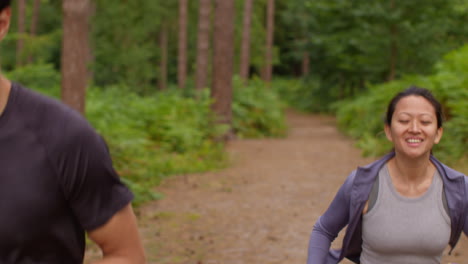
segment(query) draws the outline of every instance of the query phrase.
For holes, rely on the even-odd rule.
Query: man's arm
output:
[[[103,258],[93,264],[104,264],[108,263],[117,264],[145,264],[145,255],[138,230],[137,223],[131,204],[130,203],[113,216],[103,225],[93,230],[88,232],[89,237],[99,246],[103,253]]]

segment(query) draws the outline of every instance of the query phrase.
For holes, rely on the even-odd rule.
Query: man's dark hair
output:
[[[11,2],[11,0],[0,0],[0,11],[1,11],[5,8],[10,6]]]
[[[417,86],[412,86],[397,94],[390,102],[388,106],[387,111],[385,123],[390,126],[392,119],[393,114],[395,110],[397,104],[402,98],[413,95],[414,96],[420,96],[426,99],[434,108],[437,119],[437,126],[438,128],[442,127],[443,121],[443,116],[442,107],[439,101],[434,97],[430,91],[424,88],[416,87]]]

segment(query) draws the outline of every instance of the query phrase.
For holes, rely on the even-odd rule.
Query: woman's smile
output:
[[[394,143],[395,152],[403,154],[408,157],[415,158],[429,155],[433,145],[438,143],[442,134],[442,129],[437,127],[437,119],[434,107],[424,98],[420,96],[408,96],[401,99],[396,106],[390,126],[385,127],[386,134],[388,139]]]

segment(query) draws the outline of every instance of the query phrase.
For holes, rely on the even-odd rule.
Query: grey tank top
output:
[[[451,231],[450,224],[450,219],[444,207],[443,200],[443,185],[441,177],[437,171],[429,188],[424,194],[416,198],[408,198],[399,194],[394,187],[386,165],[379,172],[379,178],[377,199],[371,210],[363,216],[362,229],[362,236],[363,240],[362,251],[360,260],[362,264],[374,264],[378,263],[393,264],[409,263],[414,264],[428,264],[435,263],[440,264],[441,256],[449,241]]]

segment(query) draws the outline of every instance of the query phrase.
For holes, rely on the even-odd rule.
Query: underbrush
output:
[[[137,193],[135,202],[139,203],[148,200],[158,198],[158,194],[152,193],[151,188],[159,184],[161,180],[169,175],[207,171],[223,167],[226,163],[226,157],[221,143],[213,140],[223,132],[223,126],[214,124],[212,115],[209,107],[210,103],[208,96],[202,96],[198,100],[181,96],[179,93],[170,91],[149,96],[140,96],[120,87],[110,87],[104,90],[100,89],[89,89],[87,98],[86,116],[92,124],[104,137],[108,142],[116,168],[126,183]]]
[[[210,108],[212,101],[208,90],[201,91],[173,89],[141,95],[124,86],[90,87],[87,92],[86,105],[86,118],[105,139],[109,147],[115,167],[124,181],[135,194],[134,204],[138,205],[146,201],[159,198],[161,194],[156,193],[152,190],[163,179],[171,175],[209,171],[219,169],[228,165],[228,159],[224,149],[223,143],[219,141],[220,135],[227,131],[228,127],[214,123],[216,118]],[[246,86],[239,79],[234,78],[233,111],[233,128],[239,138],[278,137],[285,135],[286,129],[284,114],[284,107],[276,93],[259,80],[253,80]],[[6,74],[9,78],[37,91],[56,98],[60,97],[60,74],[47,64],[38,64],[22,67]]]
[[[265,83],[258,79],[251,79],[246,86],[240,78],[235,77],[233,81],[234,89],[232,109],[233,113],[233,128],[236,134],[240,138],[284,137],[287,131],[284,111],[286,106],[273,88],[267,87]],[[274,86],[278,84],[274,82],[270,85]]]
[[[287,106],[303,112],[329,112],[329,106],[333,101],[334,96],[331,91],[321,88],[320,80],[310,77],[305,79],[275,79],[273,88],[280,97],[287,105]]]
[[[446,119],[443,138],[439,144],[435,146],[434,152],[438,158],[449,164],[454,164],[468,155],[468,44],[464,47],[450,53],[436,66],[434,74],[427,76],[407,76],[399,80],[383,84],[371,85],[366,93],[356,98],[336,103],[335,106],[338,124],[341,130],[357,140],[357,144],[367,156],[377,156],[389,151],[391,147],[383,132],[384,116],[388,102],[396,93],[408,87],[413,85],[430,89],[443,105]]]

